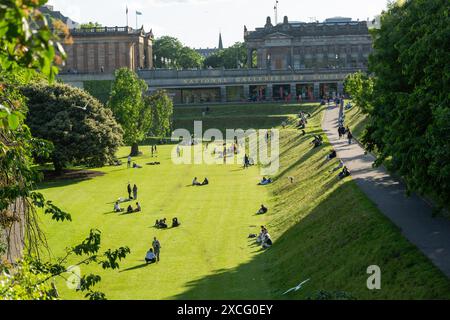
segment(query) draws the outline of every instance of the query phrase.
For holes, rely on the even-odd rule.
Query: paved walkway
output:
[[[337,130],[338,126],[339,108],[332,106],[326,110],[322,126],[338,155],[351,172],[353,180],[389,219],[401,229],[403,235],[414,244],[440,269],[450,278],[450,221],[444,218],[432,218],[432,208],[421,198],[416,195],[405,197],[405,188],[403,184],[389,175],[384,168],[371,168],[375,159],[371,154],[364,155],[364,149],[356,142],[349,146],[347,138],[339,140]]]

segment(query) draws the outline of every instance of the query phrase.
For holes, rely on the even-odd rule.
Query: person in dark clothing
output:
[[[172,228],[174,228],[180,226],[180,223],[179,223],[177,218],[175,218],[177,217],[173,218],[172,223]]]
[[[137,200],[138,194],[138,189],[136,185],[136,183],[133,187],[133,196],[134,200]]]
[[[342,179],[346,177],[350,176],[350,173],[347,167],[345,165],[343,169],[339,174],[339,179]]]
[[[132,191],[130,183],[129,182],[127,188],[128,194],[128,198],[131,199],[132,199],[131,192],[132,194]]]
[[[348,130],[347,134],[348,142],[350,144],[352,144],[353,135],[352,134],[350,130],[348,128],[347,132]]]
[[[129,205],[127,209],[127,213],[133,213],[134,211],[133,207],[130,205]]]
[[[205,178],[202,184],[200,185],[204,186],[209,184],[209,180],[205,177]]]
[[[257,213],[258,214],[264,214],[268,212],[268,208],[267,208],[263,205],[261,205],[261,207]]]
[[[331,153],[327,155],[326,159],[329,160],[333,159],[337,157],[337,154],[335,150],[333,150],[330,152]]]

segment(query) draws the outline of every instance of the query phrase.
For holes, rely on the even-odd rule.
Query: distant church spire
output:
[[[218,48],[219,50],[223,50],[223,44],[221,32],[219,34],[219,44]]]

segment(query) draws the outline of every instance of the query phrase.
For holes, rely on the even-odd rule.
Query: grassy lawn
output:
[[[361,109],[353,103],[352,102],[353,107],[349,110],[345,110],[346,119],[346,126],[349,126],[353,134],[356,139],[360,140],[365,129],[368,123],[368,119],[367,115],[363,114]]]
[[[83,267],[82,273],[96,272],[103,277],[98,289],[104,291],[109,299],[303,299],[321,290],[346,292],[358,299],[396,299],[450,298],[450,282],[438,269],[401,235],[400,231],[380,213],[350,179],[340,181],[329,170],[338,164],[336,160],[324,164],[324,157],[330,148],[326,138],[323,147],[311,150],[311,133],[322,134],[320,125],[324,109],[316,105],[278,105],[214,106],[208,116],[201,118],[201,107],[181,107],[176,109],[175,127],[191,129],[193,120],[204,120],[204,128],[262,128],[279,127],[283,120],[290,124],[280,133],[281,167],[272,185],[261,187],[256,185],[261,176],[257,167],[245,171],[238,165],[172,165],[170,158],[171,146],[159,146],[158,166],[146,166],[145,162],[157,160],[149,157],[149,147],[143,147],[144,155],[135,159],[144,169],[128,169],[124,167],[108,167],[95,169],[106,174],[89,180],[48,182],[41,185],[41,191],[50,199],[73,215],[73,222],[61,224],[42,219],[54,255],[62,256],[64,248],[82,240],[91,228],[101,229],[104,248],[128,245],[133,253],[122,263],[120,270],[104,272],[93,266]],[[138,184],[143,213],[130,215],[112,214],[113,200],[126,196],[127,181]],[[261,224],[266,224],[274,240],[274,246],[265,252],[247,237],[249,233],[257,233]],[[154,236],[158,237],[162,246],[160,264],[143,266],[143,258]],[[379,265],[382,273],[382,290],[369,291],[366,286],[366,268],[371,265]],[[298,110],[306,110],[313,114],[305,137],[293,127]],[[153,228],[155,219],[178,217],[182,224],[180,228],[161,231]],[[81,299],[79,294],[66,288],[63,282],[59,282],[58,287],[64,299]],[[204,187],[189,187],[194,176],[209,178],[211,185]],[[283,296],[284,291],[310,278],[301,290]],[[269,205],[269,213],[263,216],[254,215],[261,203]],[[120,157],[126,156],[128,149],[120,149]],[[294,177],[294,183],[290,183],[289,177]]]

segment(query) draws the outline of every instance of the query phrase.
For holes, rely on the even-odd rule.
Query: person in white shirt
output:
[[[131,156],[128,156],[127,163],[127,167],[130,168],[131,167],[131,163],[132,159]]]
[[[121,212],[124,210],[120,208],[119,201],[117,201],[114,206],[114,211],[117,212]]]
[[[150,248],[146,255],[145,260],[147,264],[151,263],[155,263],[156,261],[156,255],[154,253],[152,248]]]

